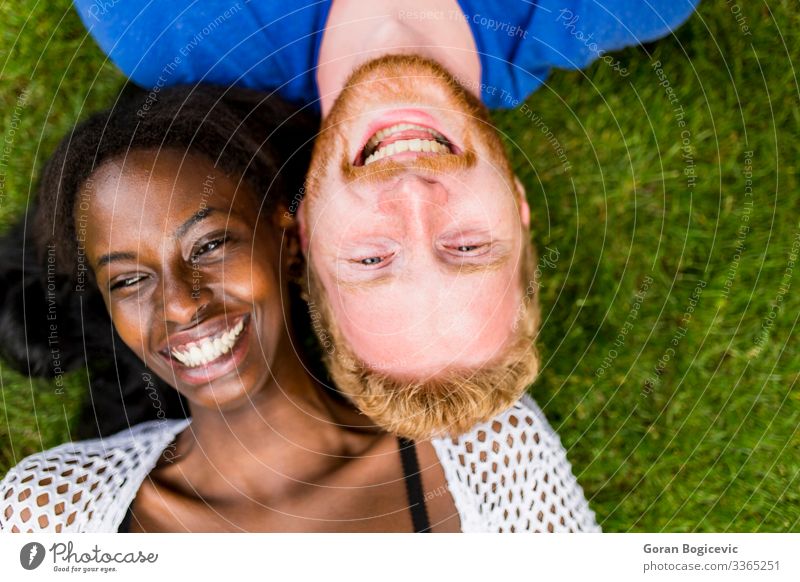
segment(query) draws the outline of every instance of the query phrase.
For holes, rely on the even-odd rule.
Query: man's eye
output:
[[[356,257],[349,259],[349,262],[354,265],[360,267],[379,268],[383,268],[390,264],[391,261],[394,256],[393,252],[384,255],[380,255]]]
[[[487,251],[489,246],[488,244],[467,244],[463,245],[458,245],[450,248],[459,253],[475,254],[479,254],[483,251]]]
[[[135,285],[146,277],[143,275],[137,275],[135,276],[129,277],[119,280],[115,283],[111,285],[111,291],[131,287]]]

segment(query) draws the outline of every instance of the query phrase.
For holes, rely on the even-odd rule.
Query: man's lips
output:
[[[360,155],[364,166],[384,158],[407,152],[423,155],[439,155],[452,153],[451,145],[447,139],[440,133],[430,128],[414,124],[403,123],[381,130],[370,139]]]
[[[353,166],[364,166],[385,158],[394,158],[400,155],[404,158],[421,156],[455,154],[461,151],[438,127],[436,120],[425,112],[414,110],[398,110],[384,115],[370,123],[365,136],[353,162]]]

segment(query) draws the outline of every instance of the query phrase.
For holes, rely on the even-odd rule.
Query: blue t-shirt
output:
[[[322,37],[332,0],[298,0],[294,2],[262,0],[75,0],[75,5],[88,30],[108,56],[131,80],[149,91],[172,85],[203,82],[220,85],[235,85],[277,92],[288,100],[319,108],[315,69]],[[544,82],[552,67],[573,69],[585,67],[598,58],[604,58],[624,76],[625,70],[605,52],[657,39],[675,29],[693,12],[699,0],[513,0],[458,0],[461,13],[443,15],[443,26],[448,18],[463,17],[470,25],[480,57],[482,72],[481,96],[492,109],[514,107]],[[413,17],[426,18],[438,15],[420,13]]]

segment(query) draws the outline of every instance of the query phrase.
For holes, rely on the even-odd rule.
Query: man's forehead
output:
[[[384,330],[390,333],[399,333],[405,329],[425,327],[440,329],[461,329],[474,331],[493,319],[500,319],[511,310],[521,294],[521,286],[518,274],[512,269],[446,277],[431,276],[429,282],[419,282],[399,276],[394,276],[378,284],[368,283],[358,286],[333,284],[332,298],[335,315],[339,321],[348,320],[361,329],[377,332]]]
[[[377,323],[364,310],[354,317],[335,313],[345,340],[355,354],[372,368],[383,368],[388,372],[399,372],[404,374],[435,373],[451,367],[479,367],[499,355],[507,345],[514,333],[513,326],[516,310],[513,304],[498,306],[494,305],[487,309],[465,309],[459,312],[403,310],[390,311],[371,315],[380,319]]]

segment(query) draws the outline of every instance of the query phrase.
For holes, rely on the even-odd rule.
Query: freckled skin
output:
[[[523,293],[520,262],[523,244],[528,244],[529,210],[521,184],[507,173],[502,143],[485,121],[475,117],[474,109],[427,65],[413,62],[402,65],[392,64],[361,75],[342,91],[319,137],[308,175],[316,178],[316,189],[303,201],[300,214],[304,249],[330,300],[333,315],[353,352],[371,368],[399,377],[423,378],[453,368],[476,368],[502,356],[510,341]],[[391,123],[424,118],[462,150],[464,163],[455,163],[456,156],[424,156],[376,162],[360,168],[352,164],[373,127],[391,114],[400,117]],[[508,259],[497,268],[474,270],[501,255]]]
[[[511,195],[500,193],[507,187],[501,183],[491,183],[490,173],[478,169],[471,177],[483,179],[475,188],[443,176],[436,185],[408,176],[387,185],[385,189],[342,188],[315,217],[317,221],[311,239],[318,249],[330,249],[313,257],[322,282],[328,290],[339,325],[358,355],[377,369],[404,375],[434,373],[450,365],[477,366],[500,355],[509,335],[520,298],[518,279],[522,237],[519,217]],[[381,245],[372,246],[368,241],[387,238],[399,242],[393,247],[392,264],[384,269],[392,274],[392,279],[384,284],[354,288],[341,282],[351,276],[349,258],[382,253]],[[509,257],[500,269],[468,274],[455,247],[457,243],[485,241],[492,238]],[[436,239],[468,222],[481,238],[457,236],[445,251],[437,246]],[[496,189],[497,195],[482,195],[483,187]],[[353,278],[359,278],[363,271],[358,271]]]

